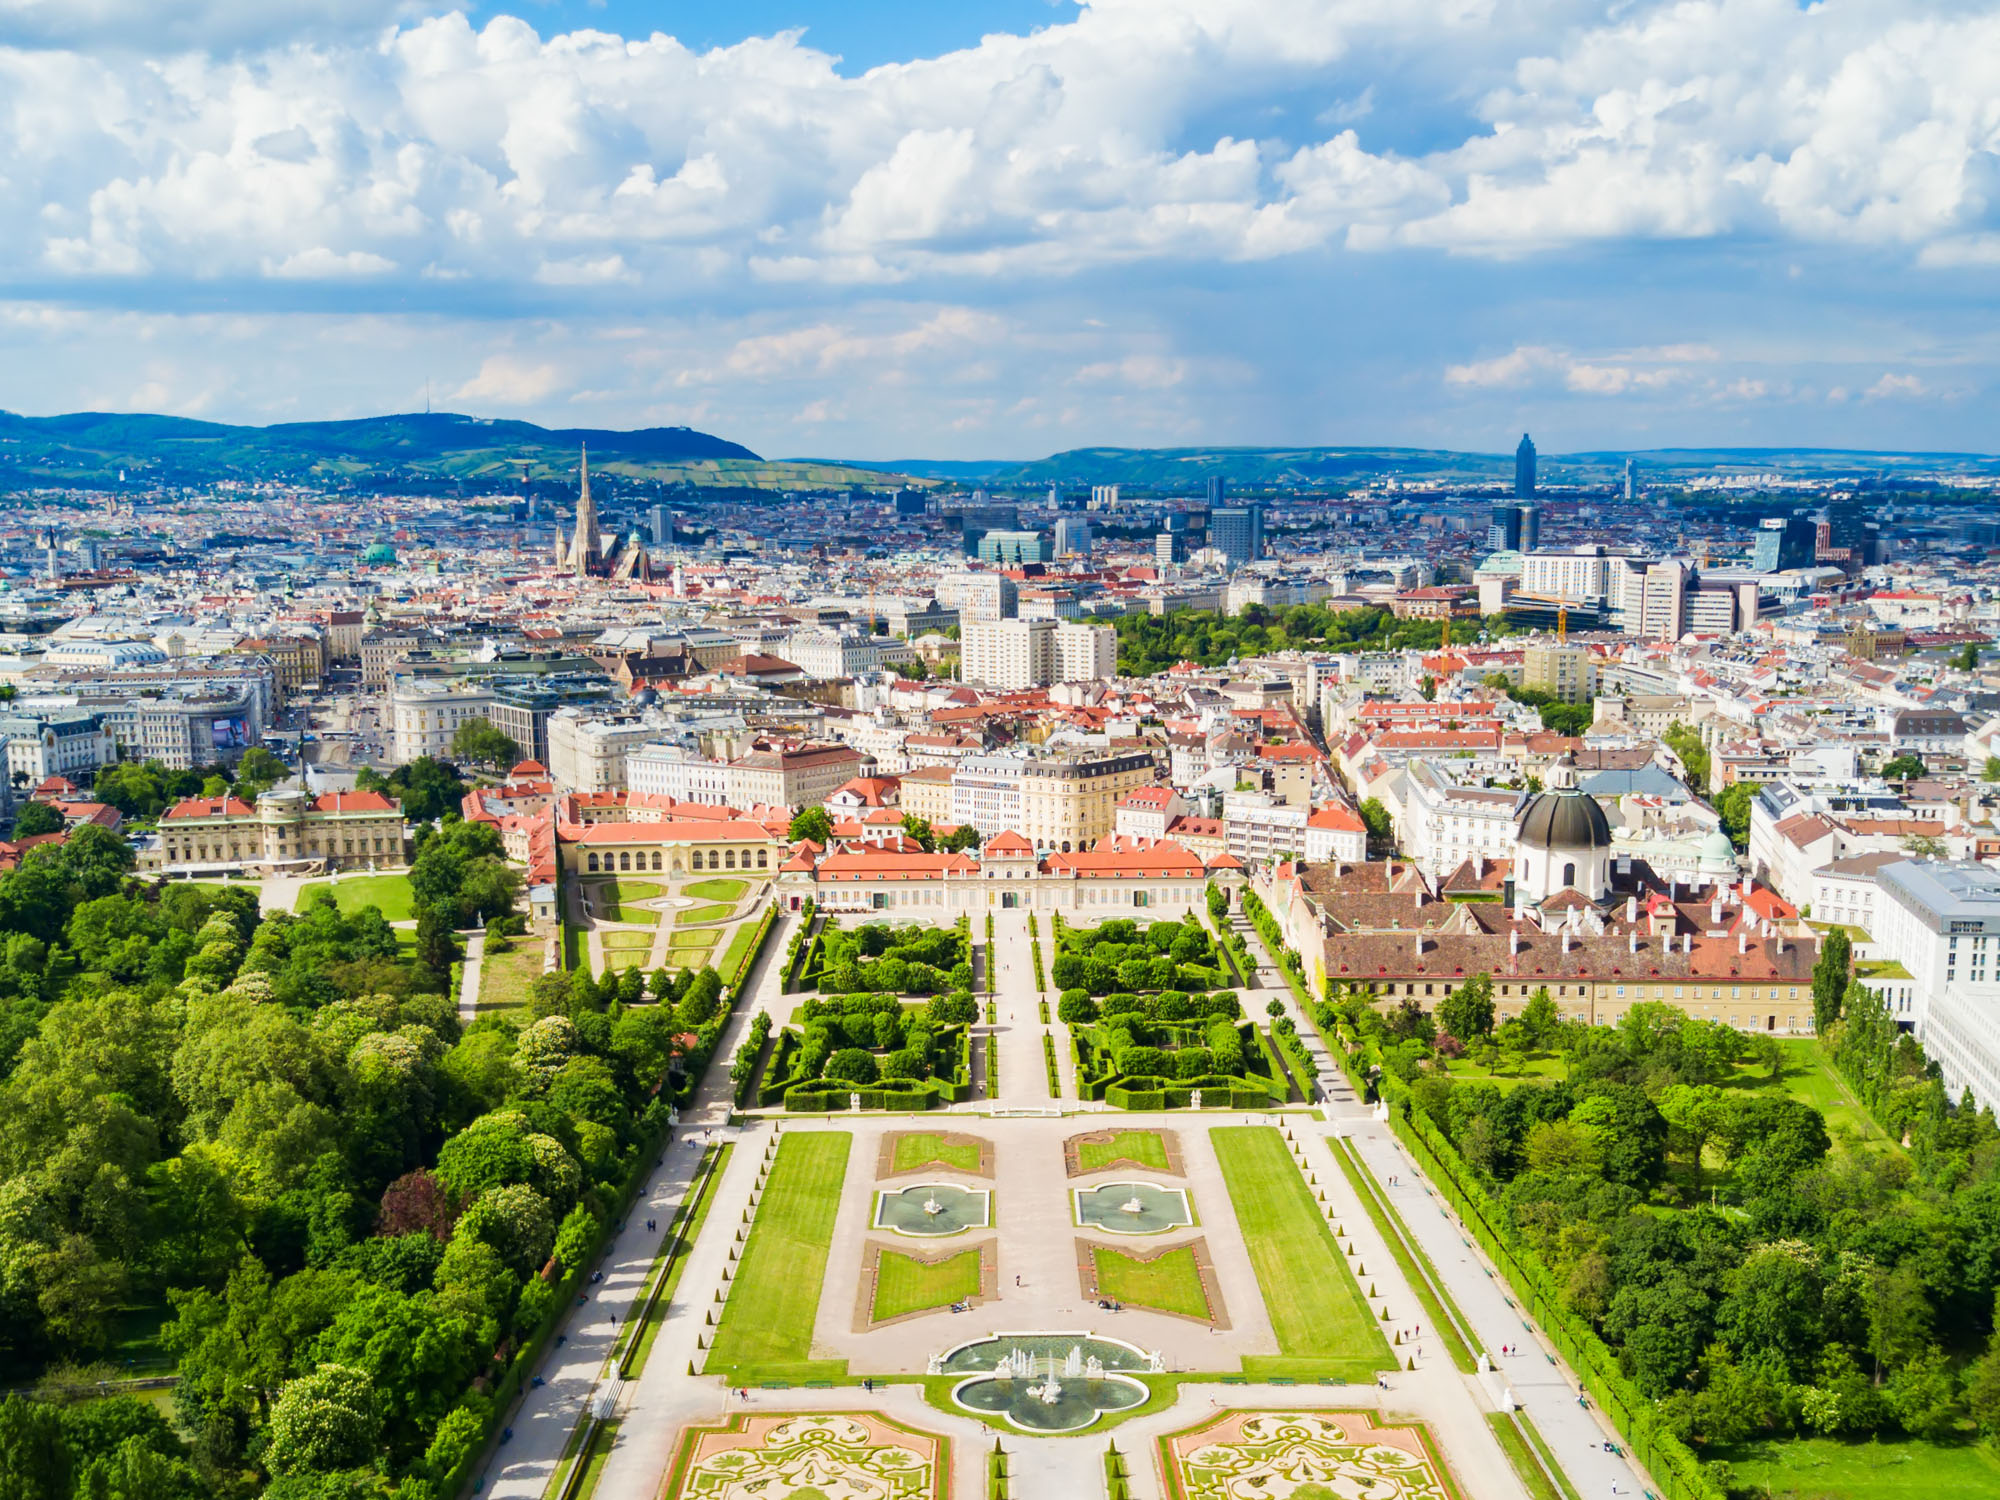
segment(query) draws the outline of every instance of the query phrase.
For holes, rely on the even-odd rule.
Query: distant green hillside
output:
[[[801,461],[767,461],[741,445],[683,427],[624,430],[542,428],[532,423],[440,413],[246,427],[146,414],[78,413],[46,418],[0,413],[0,488],[112,485],[123,471],[129,484],[200,485],[230,480],[352,484],[360,488],[405,484],[424,486],[461,482],[503,487],[521,480],[572,480],[581,448],[587,444],[594,473],[634,480],[762,489],[881,486],[884,478],[874,470]]]
[[[898,461],[882,469],[961,484],[1005,488],[1115,484],[1169,493],[1198,494],[1212,475],[1246,487],[1332,487],[1373,477],[1395,476],[1484,485],[1512,479],[1514,453],[1479,453],[1387,447],[1219,447],[1143,449],[1105,447],[1076,449],[1025,462]],[[1604,483],[1619,476],[1628,457],[1637,459],[1647,479],[1654,481],[1718,472],[1774,472],[1797,476],[1903,479],[1929,471],[2000,473],[2000,459],[1978,454],[1720,448],[1540,454],[1540,477],[1552,483]]]

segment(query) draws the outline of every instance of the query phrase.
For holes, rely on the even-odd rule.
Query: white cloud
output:
[[[381,275],[396,269],[395,263],[382,256],[364,251],[337,252],[325,247],[315,247],[293,254],[277,263],[265,262],[265,275],[286,279],[316,279],[356,277]]]
[[[304,9],[215,0],[159,8],[118,0],[0,0],[0,32],[43,49],[1,51],[0,264],[75,276],[292,277],[327,249],[377,273],[575,287],[609,280],[670,293],[740,278],[856,285],[926,277],[1035,278],[1135,260],[1266,259],[1340,244],[1514,255],[1602,240],[1762,236],[1907,247],[1921,265],[1987,264],[1995,254],[2000,181],[1988,59],[2000,53],[2000,14],[1946,0],[1568,0],[1558,7],[1507,7],[1471,0],[1092,0],[1061,24],[849,78],[792,34],[697,54],[664,34],[633,41],[590,31],[545,38],[504,14],[478,29],[456,12],[410,21],[398,0],[306,0]],[[1325,101],[1298,119],[1303,135],[1198,132],[1197,119],[1289,88]],[[1439,148],[1404,156],[1376,120],[1416,116]],[[1449,95],[1469,88],[1483,122],[1450,130]],[[231,55],[171,51],[212,35]],[[185,12],[194,20],[164,31],[154,17]]]
[[[508,355],[494,355],[485,359],[476,375],[451,392],[451,399],[476,406],[487,403],[511,407],[532,406],[558,391],[562,378],[552,363],[533,363]]]
[[[1864,392],[1864,399],[1905,398],[1919,398],[1931,393],[1922,378],[1907,373],[1886,372]]]

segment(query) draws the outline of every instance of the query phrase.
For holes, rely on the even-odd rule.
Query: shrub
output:
[[[1086,990],[1079,988],[1072,988],[1063,992],[1058,1002],[1057,1015],[1060,1021],[1069,1025],[1080,1025],[1092,1023],[1098,1019],[1099,1007]]]
[[[832,1054],[826,1062],[825,1075],[827,1079],[858,1086],[871,1085],[878,1080],[878,1066],[872,1054],[860,1048],[845,1048]]]

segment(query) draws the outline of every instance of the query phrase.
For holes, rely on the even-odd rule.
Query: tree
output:
[[[483,716],[462,721],[454,731],[451,747],[453,755],[461,760],[497,768],[511,767],[521,760],[521,746]]]
[[[1835,926],[1825,934],[1812,973],[1811,983],[1816,1031],[1823,1037],[1838,1018],[1849,981],[1851,943],[1845,928]]]
[[[942,836],[938,840],[937,848],[941,852],[962,852],[977,849],[980,843],[980,835],[978,829],[970,823],[955,826],[950,833]]]
[[[1977,671],[1980,663],[1980,652],[1976,642],[1967,642],[1960,651],[1954,654],[1951,659],[1951,664],[1959,670],[1967,672]]]
[[[1533,992],[1520,1017],[1527,1040],[1532,1047],[1539,1050],[1552,1046],[1556,1040],[1562,1023],[1559,1011],[1547,987],[1542,985]]]
[[[28,802],[21,807],[16,816],[11,837],[16,841],[43,834],[59,832],[67,825],[64,816],[55,806],[40,802]]]
[[[857,1086],[873,1085],[877,1080],[878,1072],[876,1061],[871,1053],[860,1048],[844,1048],[833,1053],[826,1065],[825,1076],[830,1080]]]
[[[936,846],[936,837],[929,821],[914,814],[906,814],[902,821],[902,828],[905,835],[914,841],[927,852],[933,852]]]
[[[55,1406],[17,1396],[9,1396],[0,1401],[0,1495],[9,1500],[69,1500],[71,1493],[71,1463],[60,1416]]]
[[[1715,805],[1721,817],[1722,826],[1738,850],[1747,848],[1751,821],[1751,808],[1756,792],[1756,786],[1751,782],[1739,781],[1730,783],[1715,799]]]
[[[1945,842],[1937,836],[1926,834],[1910,834],[1901,839],[1901,848],[1914,858],[1944,858],[1948,851]]]
[[[270,1414],[271,1442],[266,1457],[270,1467],[279,1474],[324,1473],[360,1466],[373,1456],[383,1423],[372,1380],[361,1370],[337,1364],[327,1364],[286,1384]]]
[[[237,791],[248,800],[285,780],[291,773],[283,761],[269,750],[259,746],[247,749],[238,764],[236,774]]]
[[[1438,1004],[1437,1017],[1444,1030],[1464,1043],[1491,1035],[1495,1012],[1492,983],[1488,974],[1475,974],[1459,985]]]
[[[1367,829],[1367,841],[1370,852],[1385,852],[1394,848],[1393,822],[1386,808],[1379,799],[1370,797],[1361,803],[1358,811]]]
[[[830,843],[832,836],[832,819],[823,807],[807,807],[796,814],[790,824],[788,835],[793,842],[808,840],[824,846]]]
[[[1888,761],[1881,767],[1881,774],[1885,779],[1895,781],[1906,781],[1919,778],[1926,774],[1925,763],[1919,755],[1905,751]]]
[[[1675,722],[1662,734],[1661,739],[1672,750],[1683,766],[1689,787],[1699,792],[1707,789],[1710,781],[1711,757],[1698,731],[1683,723]]]

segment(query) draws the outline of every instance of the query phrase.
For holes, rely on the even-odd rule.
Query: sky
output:
[[[1528,430],[1545,452],[1723,445],[1994,450],[2000,366],[2000,9],[1987,0],[531,0],[456,6],[419,0],[0,0],[0,409],[146,410],[255,423],[433,408],[570,426],[695,425],[773,456],[1024,459],[1079,446],[1382,444],[1506,451]]]

